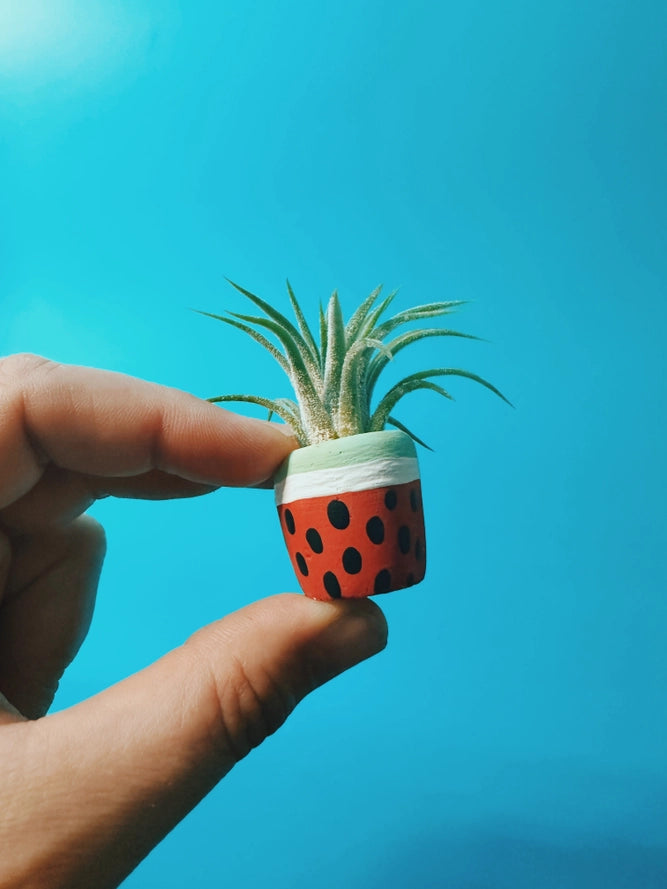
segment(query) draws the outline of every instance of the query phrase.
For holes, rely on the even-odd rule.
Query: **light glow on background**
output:
[[[0,77],[21,78],[30,85],[50,83],[57,79],[79,75],[82,80],[109,70],[110,63],[122,64],[123,56],[134,46],[144,43],[149,20],[138,4],[119,2],[109,3],[102,0],[5,0],[0,6]]]

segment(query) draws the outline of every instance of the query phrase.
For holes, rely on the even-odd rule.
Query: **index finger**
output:
[[[158,470],[206,485],[257,485],[269,478],[296,444],[278,425],[233,414],[185,392],[113,372],[60,364],[32,355],[14,355],[0,360],[0,510],[34,487],[49,463],[80,473],[104,477],[127,477]]]

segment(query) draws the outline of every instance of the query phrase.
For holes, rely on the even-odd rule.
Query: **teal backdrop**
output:
[[[436,299],[465,299],[456,324],[489,342],[428,340],[397,356],[386,381],[430,365],[464,366],[494,381],[516,405],[514,411],[472,382],[452,381],[453,404],[429,392],[410,395],[396,413],[435,449],[421,454],[429,548],[428,578],[418,587],[379,599],[391,625],[388,650],[320,690],[300,706],[282,730],[236,768],[125,882],[128,889],[199,887],[542,889],[651,889],[667,885],[666,424],[667,5],[649,0],[409,2],[140,0],[5,0],[0,3],[0,352],[33,351],[57,360],[117,370],[208,396],[236,390],[287,396],[279,369],[244,335],[191,312],[246,308],[225,275],[286,309],[286,276],[311,317],[335,287],[347,313],[379,283],[398,291],[398,308]],[[109,551],[93,627],[55,702],[66,707],[148,664],[200,626],[253,600],[295,586],[268,491],[222,491],[201,499],[169,503],[102,501],[93,510],[109,531]]]

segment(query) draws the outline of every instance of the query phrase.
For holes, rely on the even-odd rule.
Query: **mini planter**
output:
[[[278,472],[275,487],[280,522],[294,570],[305,594],[316,599],[357,598],[404,588],[423,580],[425,569],[425,540],[419,472],[414,443],[425,444],[391,413],[405,395],[423,389],[451,399],[447,391],[433,378],[460,377],[475,381],[508,402],[490,382],[464,369],[438,367],[410,374],[396,383],[374,404],[376,382],[391,359],[404,348],[424,338],[447,337],[478,338],[468,334],[439,327],[421,327],[395,332],[414,322],[446,316],[461,305],[461,300],[433,302],[403,310],[388,318],[383,318],[396,293],[380,299],[381,287],[372,292],[345,323],[336,291],[326,307],[319,306],[319,338],[313,333],[288,282],[287,287],[296,325],[269,303],[236,284],[232,285],[265,314],[260,316],[231,313],[223,316],[202,312],[249,335],[272,355],[289,379],[296,400],[234,393],[210,398],[212,402],[243,402],[262,406],[290,426],[301,447],[292,453]],[[266,334],[273,336],[280,346],[268,339]],[[387,424],[399,431],[386,431]]]
[[[276,478],[275,495],[282,530],[295,573],[305,594],[314,599],[356,598],[398,590],[419,583],[424,577],[426,552],[420,478],[416,450],[409,436],[399,431],[380,431],[328,441],[294,451],[282,466]]]

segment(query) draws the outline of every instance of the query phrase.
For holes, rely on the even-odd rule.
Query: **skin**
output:
[[[84,513],[96,499],[109,496],[159,499],[200,495],[224,485],[264,486],[296,443],[276,425],[237,416],[183,392],[101,370],[60,365],[35,356],[21,355],[0,359],[0,819],[0,889],[115,888],[139,862],[236,763],[278,727],[306,694],[341,672],[385,647],[386,623],[378,607],[369,600],[323,603],[290,593],[265,598],[204,628],[145,670],[69,709],[46,716],[62,674],[83,641],[90,622],[105,546],[101,525]]]

